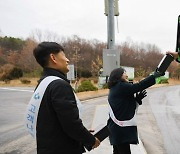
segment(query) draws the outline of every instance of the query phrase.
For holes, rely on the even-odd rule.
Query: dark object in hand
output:
[[[100,143],[101,142],[106,138],[108,137],[110,132],[109,131],[108,127],[106,126],[104,127],[94,135],[95,137],[99,139]],[[85,146],[85,148],[89,151],[93,150],[92,149],[92,147],[90,146]]]
[[[147,94],[146,90],[142,90],[144,91],[140,91],[139,93],[136,93],[136,98],[135,98],[139,105],[142,105],[142,99],[147,96]]]
[[[174,59],[174,57],[170,54],[166,54],[162,59],[157,67],[156,72],[165,72],[171,63]]]

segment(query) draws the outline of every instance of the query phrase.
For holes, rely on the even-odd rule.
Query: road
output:
[[[148,96],[150,97],[145,98],[144,103],[142,106],[139,111],[139,120],[138,120],[140,128],[140,134],[143,141],[144,138],[145,147],[147,151],[147,153],[152,153],[152,154],[156,153],[161,154],[179,154],[180,152],[180,146],[179,148],[180,140],[180,85],[178,86],[170,86],[166,87],[154,88],[148,90]]]
[[[180,86],[170,86],[166,87],[148,89],[148,96],[143,100],[143,105],[139,107],[138,116],[138,128],[140,136],[144,144],[148,154],[152,154],[156,153],[161,154],[178,154],[180,150],[179,144],[180,142],[180,105],[178,100],[180,100]],[[28,135],[24,128],[23,123],[24,112],[27,104],[32,94],[33,88],[4,88],[0,87],[0,154],[22,154],[35,154],[35,141]],[[105,104],[108,97],[101,97],[99,98],[83,101],[83,112],[82,116],[83,122],[87,128],[91,128],[92,123],[96,105]]]

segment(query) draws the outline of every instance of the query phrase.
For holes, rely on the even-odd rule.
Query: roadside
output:
[[[90,99],[91,98],[103,96],[107,95],[109,91],[109,89],[100,89],[96,91],[91,91],[81,92],[77,93],[77,97],[78,96],[80,100]],[[6,83],[2,81],[0,81],[0,87],[35,87],[37,84],[38,78],[30,78],[32,79],[27,79],[31,81],[31,83],[29,84],[22,84],[20,80],[12,80],[8,83]],[[164,86],[168,86],[173,85],[180,84],[180,80],[170,79],[169,78],[169,83],[167,84],[157,84],[151,87],[152,88]]]

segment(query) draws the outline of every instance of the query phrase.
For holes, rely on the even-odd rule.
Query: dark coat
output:
[[[111,107],[115,116],[117,119],[122,121],[124,120],[128,120],[132,119],[135,113],[136,107],[136,101],[134,95],[135,93],[145,89],[155,84],[155,79],[153,75],[152,75],[143,80],[138,83],[133,84],[126,82],[119,82],[114,86],[111,88],[108,96],[108,100]],[[108,123],[108,127],[110,131],[110,143],[113,145],[117,145],[123,143],[133,144],[137,144],[138,142],[137,126],[133,126],[121,127],[114,123],[111,118],[109,118]]]
[[[84,149],[82,144],[93,146],[95,142],[95,137],[84,127],[80,118],[79,117],[79,113],[73,91],[66,77],[61,73],[54,69],[46,68],[44,70],[44,74],[40,81],[44,78],[48,76],[57,76],[65,80],[55,80],[50,83],[45,92],[40,106],[37,121],[37,153],[40,154],[81,154]]]

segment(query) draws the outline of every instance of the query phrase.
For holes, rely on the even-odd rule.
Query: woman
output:
[[[152,75],[146,78],[138,83],[132,84],[128,82],[128,77],[125,70],[122,68],[117,68],[112,71],[109,78],[108,83],[108,87],[110,90],[108,97],[109,104],[110,108],[110,117],[108,121],[108,126],[110,133],[110,142],[112,146],[113,144],[113,154],[131,154],[130,148],[130,144],[138,144],[138,138],[137,127],[135,121],[135,115],[137,103],[141,104],[141,100],[146,96],[146,92],[144,91],[143,90],[155,84],[155,78],[160,76],[164,74],[165,73],[156,72]],[[138,92],[141,92],[135,96],[134,98],[134,94]]]

